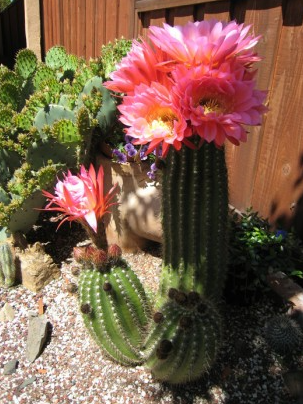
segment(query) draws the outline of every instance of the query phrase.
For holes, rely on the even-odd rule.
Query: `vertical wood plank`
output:
[[[110,41],[115,41],[113,40],[117,37],[118,27],[117,21],[118,19],[118,4],[117,0],[106,0],[106,33],[105,40],[107,44]]]
[[[71,40],[70,45],[70,53],[76,54],[77,56],[78,42],[77,25],[78,1],[79,0],[70,0],[70,13],[69,17],[71,22],[70,23]]]
[[[86,57],[86,34],[85,36],[86,30],[86,0],[77,0],[77,55],[80,57]]]
[[[282,15],[281,0],[270,0],[265,8],[256,10],[256,0],[249,0],[245,2],[239,2],[233,11],[233,18],[240,22],[245,22],[245,24],[253,24],[253,31],[256,35],[261,34],[263,35],[255,49],[260,56],[264,58],[258,65],[257,84],[258,88],[264,90],[270,90],[272,83],[273,73],[278,50],[279,38],[282,25]],[[242,144],[238,147],[227,143],[226,152],[229,171],[230,191],[230,203],[238,209],[242,211],[251,206],[254,192],[254,183],[257,170],[258,158],[264,131],[266,118],[263,118],[263,125],[259,127],[248,127],[248,142]],[[268,98],[271,96],[269,92]]]
[[[302,134],[303,130],[303,108],[302,104],[303,92],[303,84],[302,80],[303,72],[303,48],[298,46],[303,35],[302,20],[298,22],[298,16],[302,14],[302,7],[299,1],[289,0],[286,4],[284,19],[284,24],[281,31],[280,41],[270,97],[270,111],[267,118],[259,156],[253,196],[253,206],[263,212],[268,212],[272,220],[286,224],[291,222],[292,216],[291,206],[294,202],[298,207],[297,213],[300,209],[302,214],[302,198],[303,193],[302,172],[303,140]]]
[[[204,19],[206,20],[215,19],[223,21],[229,21],[230,19],[230,0],[224,0],[222,1],[206,3],[204,6]]]
[[[105,44],[106,40],[106,11],[105,7],[106,5],[105,0],[96,0],[96,11],[95,16],[96,20],[95,27],[96,27],[95,32],[95,54],[96,56],[100,55],[100,52],[102,44]]]
[[[85,34],[86,40],[86,56],[85,54],[87,61],[90,58],[95,56],[95,0],[86,0],[86,27],[85,25],[86,30]]]
[[[64,26],[63,33],[63,43],[68,53],[71,53],[71,7],[70,0],[65,0],[62,5],[62,13],[64,17],[64,23],[63,28]]]
[[[167,22],[171,25],[183,25],[190,21],[193,21],[194,17],[194,7],[193,5],[190,5],[182,7],[177,7],[168,9]]]
[[[119,10],[118,15],[117,34],[117,38],[121,38],[122,36],[127,39],[131,39],[134,38],[135,34],[135,25],[134,27],[135,21],[134,0],[118,0],[118,4]]]
[[[142,27],[141,25],[140,33],[143,37],[143,38],[147,39],[147,37],[148,27],[151,25],[163,27],[163,22],[167,22],[166,17],[166,9],[160,9],[158,10],[149,11],[141,13],[140,12],[141,17],[141,21]]]
[[[60,34],[61,34],[61,29],[60,6],[60,0],[55,0],[57,1],[53,1],[54,12],[53,23],[53,38],[54,36],[53,43],[55,45],[62,45]]]

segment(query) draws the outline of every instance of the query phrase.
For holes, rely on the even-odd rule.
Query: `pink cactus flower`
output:
[[[118,108],[122,114],[121,121],[126,125],[130,127],[126,129],[127,135],[132,136],[134,144],[149,144],[147,153],[151,152],[162,143],[162,156],[166,156],[169,145],[173,145],[178,151],[181,148],[182,142],[186,141],[185,138],[191,136],[191,130],[189,129],[185,120],[178,109],[173,107],[170,91],[163,85],[156,83],[152,83],[150,87],[143,84],[137,87],[134,96],[126,96],[122,105]]]
[[[58,227],[65,221],[78,221],[85,226],[88,225],[96,234],[98,230],[98,222],[108,211],[109,207],[113,205],[112,200],[116,192],[116,185],[110,189],[108,193],[104,195],[103,185],[104,185],[103,179],[104,175],[103,167],[101,165],[97,174],[92,164],[87,172],[82,164],[79,175],[74,175],[69,171],[64,176],[63,182],[59,179],[55,187],[55,196],[44,190],[41,192],[47,197],[49,202],[44,210],[63,212],[62,213],[64,217]]]
[[[195,74],[190,69],[186,74],[182,68],[180,73],[175,69],[174,76],[176,84],[173,90],[176,95],[175,100],[177,100],[181,113],[192,127],[192,131],[208,142],[213,142],[218,146],[222,146],[226,139],[237,145],[242,141],[246,141],[246,131],[242,125],[261,125],[261,115],[267,110],[263,104],[266,97],[266,93],[255,89],[255,81],[251,79],[251,74],[246,75],[244,70],[240,80],[233,75],[227,79],[215,71],[209,72],[208,74],[200,73],[194,68]]]
[[[126,133],[133,138],[133,144],[149,145],[146,154],[162,146],[162,157],[166,155],[171,146],[178,150],[185,144],[189,147],[193,147],[191,140],[192,135],[198,135],[202,141],[214,142],[218,147],[222,146],[226,139],[237,145],[242,141],[246,141],[247,134],[244,125],[261,125],[261,117],[268,110],[263,104],[267,94],[255,88],[255,71],[251,70],[253,63],[261,59],[252,50],[260,38],[249,34],[250,26],[229,22],[211,21],[189,22],[183,26],[172,27],[165,23],[163,28],[152,26],[148,29],[152,46],[135,42],[131,51],[123,60],[111,76],[112,81],[105,84],[110,89],[125,93],[122,104],[118,107],[121,114],[120,120],[127,126]]]
[[[153,82],[157,82],[166,85],[169,83],[169,79],[166,74],[160,70],[156,69],[156,65],[163,63],[166,59],[166,55],[161,50],[157,49],[156,51],[145,42],[140,43],[134,40],[133,43],[132,48],[126,57],[125,56],[117,66],[117,70],[110,74],[111,81],[104,82],[105,87],[111,90],[129,95],[133,95],[135,87],[141,84],[149,85]]]
[[[210,64],[215,67],[227,60],[235,57],[244,64],[250,63],[261,59],[256,54],[251,51],[251,48],[256,45],[260,37],[255,37],[251,35],[247,35],[251,26],[244,27],[243,24],[238,24],[234,21],[228,22],[221,22],[213,19],[209,21],[193,22],[189,22],[183,26],[171,26],[167,24],[163,24],[163,28],[154,26],[149,27],[149,37],[155,46],[168,54],[173,62],[183,63],[187,66],[203,64]]]

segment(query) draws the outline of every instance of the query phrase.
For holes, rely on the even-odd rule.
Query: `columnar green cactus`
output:
[[[184,147],[179,152],[171,148],[164,167],[162,188],[163,196],[162,201],[164,245],[162,277],[160,287],[159,305],[166,299],[169,288],[173,287],[183,291],[195,291],[207,298],[215,299],[221,296],[224,284],[227,264],[227,229],[228,207],[228,188],[224,149],[217,148],[213,143],[209,144],[205,142],[201,148],[194,150]]]
[[[125,365],[135,364],[139,364],[143,362],[144,356],[140,349],[140,343],[146,332],[146,328],[148,323],[150,310],[148,300],[140,281],[133,271],[122,261],[111,267],[106,265],[92,269],[85,268],[80,275],[80,307],[85,323],[93,337],[106,353],[109,356],[116,361]]]
[[[197,379],[215,360],[221,341],[221,323],[216,304],[221,295],[224,283],[227,261],[227,232],[228,198],[227,175],[224,151],[211,144],[204,143],[201,148],[193,150],[184,146],[179,152],[171,147],[163,169],[162,191],[163,231],[164,236],[163,265],[158,296],[156,303],[156,313],[155,322],[144,345],[147,358],[146,365],[150,368],[157,379],[171,383],[182,383]]]
[[[5,243],[0,244],[0,287],[10,287],[14,285],[16,276],[16,269],[14,255],[13,255],[11,247],[9,243],[5,242]]]

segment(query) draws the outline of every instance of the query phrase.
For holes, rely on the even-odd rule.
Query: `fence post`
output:
[[[40,9],[39,0],[24,0],[25,24],[26,38],[27,48],[33,50],[40,61],[41,59],[41,30]]]

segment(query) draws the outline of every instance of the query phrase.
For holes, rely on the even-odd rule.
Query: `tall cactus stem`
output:
[[[163,171],[163,195],[162,199],[163,219],[164,247],[163,268],[160,289],[159,306],[165,301],[168,291],[171,287],[186,291],[194,290],[206,297],[215,298],[220,297],[224,284],[227,255],[227,231],[228,193],[227,174],[224,150],[205,142],[201,147],[194,150],[184,147],[179,152],[172,148],[167,157],[167,161]]]

